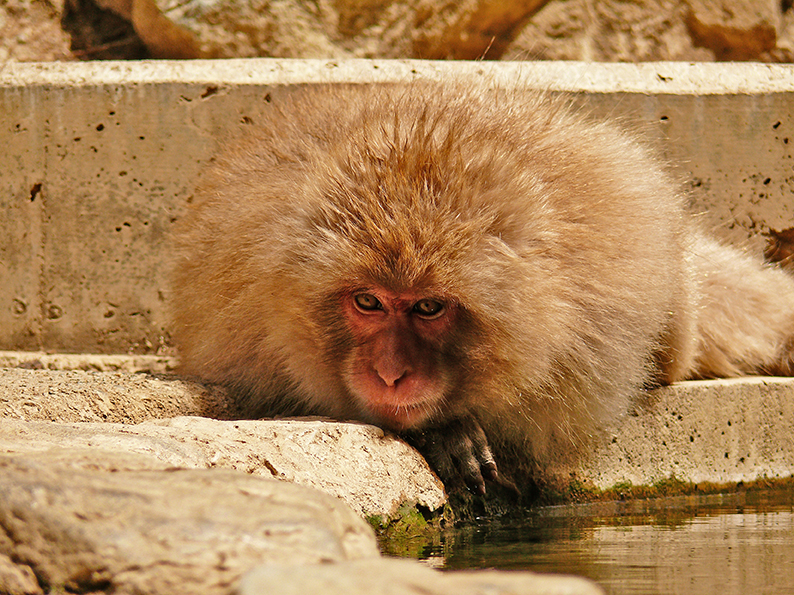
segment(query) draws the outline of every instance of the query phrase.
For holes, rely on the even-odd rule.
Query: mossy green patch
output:
[[[385,555],[414,558],[420,558],[428,545],[434,543],[440,539],[439,535],[444,526],[450,524],[454,517],[451,507],[447,504],[442,509],[435,511],[429,511],[413,503],[403,503],[391,520],[376,515],[366,519],[375,530],[381,552]]]
[[[684,481],[672,475],[649,485],[634,485],[630,482],[619,482],[607,489],[600,490],[579,480],[572,480],[562,488],[541,493],[539,504],[557,504],[657,498],[671,496],[704,495],[745,491],[752,492],[773,489],[794,489],[794,477],[784,478],[763,478],[750,482],[741,482],[721,483]]]

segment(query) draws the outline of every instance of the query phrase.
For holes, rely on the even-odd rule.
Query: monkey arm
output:
[[[444,423],[427,429],[406,432],[402,435],[408,442],[420,451],[450,492],[466,487],[479,494],[485,494],[485,480],[495,481],[499,478],[496,463],[485,434],[478,421],[472,416],[454,418]]]

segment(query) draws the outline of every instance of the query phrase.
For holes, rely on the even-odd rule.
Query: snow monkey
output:
[[[307,88],[283,95],[243,139],[224,149],[203,176],[190,211],[178,225],[173,291],[174,331],[184,372],[228,387],[242,416],[313,415],[367,422],[418,439],[441,478],[485,492],[485,480],[497,480],[499,452],[518,453],[538,471],[577,454],[593,433],[622,413],[643,388],[684,379],[761,373],[790,375],[794,367],[794,278],[703,235],[685,211],[683,194],[654,155],[630,135],[607,123],[597,122],[540,93],[488,88],[481,83],[425,83]]]

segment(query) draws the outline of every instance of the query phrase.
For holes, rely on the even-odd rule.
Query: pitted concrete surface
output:
[[[764,478],[785,478],[794,475],[794,378],[752,377],[703,381],[691,381],[656,390],[644,396],[613,430],[603,437],[590,460],[584,463],[580,476],[603,490],[619,484],[648,485],[673,477],[686,482],[728,484],[753,481]]]

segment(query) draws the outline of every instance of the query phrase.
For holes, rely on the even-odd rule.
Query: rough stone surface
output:
[[[503,58],[509,60],[569,60],[633,62],[678,60],[695,61],[712,61],[715,55],[707,49],[696,47],[687,28],[686,19],[689,8],[686,0],[637,0],[630,2],[593,2],[589,0],[554,0],[541,9],[521,30],[505,52]]]
[[[0,5],[0,60],[116,59],[222,57],[366,58],[549,59],[615,61],[684,60],[709,61],[731,59],[789,62],[794,58],[792,44],[794,11],[790,3],[773,0],[631,0],[470,0],[443,3],[436,0],[275,0],[9,0]]]
[[[480,571],[440,573],[426,567],[403,560],[383,559],[376,561],[356,561],[310,567],[301,569],[282,565],[270,565],[257,568],[245,575],[235,595],[259,595],[266,592],[272,595],[302,595],[310,593],[328,595],[364,595],[386,593],[393,595],[596,595],[604,593],[597,585],[585,579],[560,575],[544,575],[527,572],[512,572]]]
[[[606,436],[589,461],[580,472],[581,477],[601,488],[609,488],[617,484],[648,485],[673,477],[683,481],[722,483],[747,482],[762,478],[791,477],[794,473],[794,378],[755,378],[685,382],[649,393],[610,435]]]
[[[409,57],[425,59],[466,59],[470,60],[485,59],[500,59],[511,42],[525,24],[549,0],[481,0],[452,3],[440,3],[427,0],[416,2],[412,20],[414,27],[409,33],[413,42],[409,54],[396,55],[392,57]]]
[[[36,370],[75,370],[109,372],[126,372],[130,373],[143,372],[155,374],[161,374],[174,371],[177,366],[176,358],[170,357],[148,355],[90,354],[74,354],[35,352],[0,351],[0,368],[18,368]]]
[[[292,420],[248,421],[220,421],[194,417],[182,417],[147,422],[135,425],[111,423],[53,423],[0,419],[0,452],[37,453],[63,458],[63,452],[68,450],[72,466],[80,468],[129,471],[147,469],[184,468],[198,469],[207,468],[229,469],[312,487],[342,499],[361,516],[374,516],[386,521],[397,517],[400,507],[418,505],[429,511],[438,511],[446,502],[443,487],[417,452],[401,441],[372,426],[318,421]],[[107,458],[107,453],[135,455],[123,467],[116,457]]]
[[[789,5],[772,0],[648,0],[593,2],[589,0],[554,0],[549,2],[529,20],[503,54],[501,59],[516,60],[538,59],[553,60],[623,61],[629,62],[667,61],[760,60],[770,62],[790,62],[793,56],[789,40],[794,31],[791,19],[794,14]]]
[[[778,61],[783,62],[794,62],[794,10],[789,10],[782,15],[777,38],[777,45],[772,54],[779,57]]]
[[[43,592],[32,569],[28,566],[15,564],[7,555],[0,553],[0,593],[8,595],[41,595]]]
[[[302,564],[376,557],[378,553],[371,527],[337,499],[301,486],[224,470],[118,471],[87,470],[69,464],[68,451],[62,456],[0,455],[0,550],[6,563],[0,562],[0,573],[11,559],[13,571],[0,575],[0,584],[16,582],[18,592],[30,592],[30,570],[37,576],[39,587],[46,592],[62,589],[73,592],[227,594],[245,571],[263,562]],[[118,466],[128,463],[126,454]]]
[[[156,419],[137,423],[35,421],[43,419],[79,419],[104,415],[107,419],[137,418],[153,403],[170,400],[158,393],[171,393],[176,381],[180,397],[171,405],[195,409],[202,389],[184,381],[126,372],[94,372],[42,369],[3,369],[0,386],[0,594],[37,595],[58,592],[133,594],[322,593],[381,593],[590,595],[603,592],[591,582],[574,577],[546,576],[531,573],[473,572],[438,573],[414,561],[379,559],[373,532],[360,515],[387,517],[407,502],[435,510],[445,502],[442,488],[419,455],[402,442],[371,426],[307,420],[221,421],[195,417]],[[140,356],[120,356],[96,360],[125,370],[141,364]],[[85,365],[92,356],[46,360],[50,366]],[[24,354],[7,354],[4,361],[31,362]],[[361,559],[362,565],[346,564]]]
[[[87,421],[137,423],[145,420],[183,415],[201,415],[221,419],[234,418],[227,394],[219,387],[206,386],[170,375],[157,376],[119,372],[100,372],[76,370],[40,370],[0,368],[0,417],[30,420],[73,422]]]
[[[779,0],[732,0],[728,2],[715,2],[711,0],[689,0],[690,9],[687,15],[687,23],[695,45],[711,49],[718,60],[756,60],[776,48],[778,29],[781,21],[780,4]]]
[[[499,58],[518,30],[547,0],[472,0],[454,3],[439,3],[432,0],[408,0],[396,1],[368,0],[309,3],[294,1],[273,2],[266,0],[158,0],[155,7],[153,0],[96,0],[100,4],[130,20],[150,51],[163,57],[179,57],[162,49],[167,44],[157,43],[158,37],[169,36],[171,53],[176,48],[188,57],[199,57],[183,50],[190,45],[168,33],[176,27],[190,33],[197,43],[199,56],[215,58],[278,56],[288,58],[343,58],[364,57],[395,58],[418,57],[426,59],[456,58],[460,59]],[[156,10],[157,19],[136,17],[135,8],[142,6]]]
[[[0,65],[10,60],[21,61],[46,61],[74,59],[69,50],[69,37],[60,25],[60,17],[63,7],[63,0],[4,0],[0,5]]]

